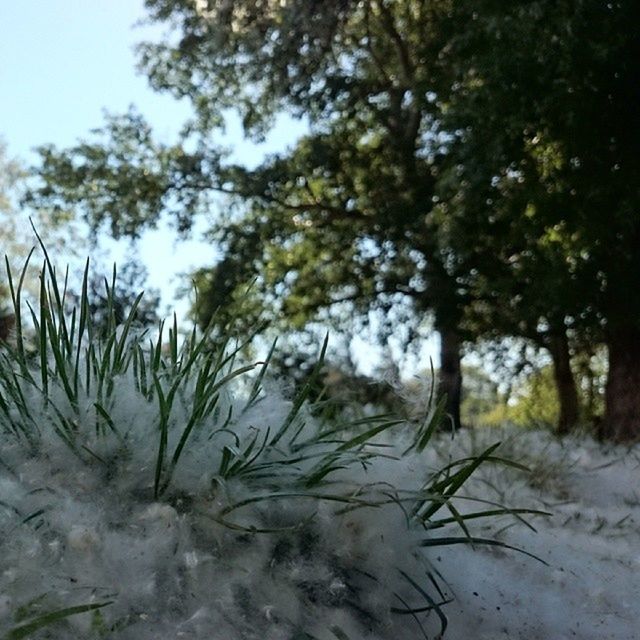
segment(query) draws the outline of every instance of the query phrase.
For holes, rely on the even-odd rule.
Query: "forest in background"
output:
[[[43,147],[21,206],[39,213],[53,229],[81,219],[94,234],[133,239],[163,219],[172,219],[177,233],[186,238],[199,218],[216,213],[207,240],[221,247],[221,261],[192,275],[199,293],[192,312],[200,326],[235,324],[236,331],[249,333],[264,321],[266,335],[288,335],[273,361],[284,371],[305,370],[305,343],[316,343],[318,326],[351,336],[373,324],[382,345],[392,336],[408,349],[436,329],[442,341],[438,387],[454,424],[554,424],[560,434],[590,424],[601,437],[624,441],[638,438],[640,426],[640,312],[640,217],[638,213],[639,94],[637,9],[633,2],[471,2],[412,0],[236,1],[146,0],[149,19],[168,28],[165,40],[140,44],[138,64],[154,89],[191,102],[194,114],[174,144],[160,143],[139,111],[107,116],[103,128],[72,148]],[[230,112],[239,113],[247,136],[260,141],[282,111],[309,122],[309,133],[285,153],[270,156],[255,168],[233,164],[215,139]],[[377,401],[375,385],[352,374],[346,354],[335,358],[355,392]],[[0,177],[3,191],[10,191],[21,170],[6,158]],[[468,368],[461,365],[464,353],[478,353],[484,368]],[[549,364],[538,365],[530,353],[544,353]],[[124,290],[122,303],[133,302],[133,292]]]

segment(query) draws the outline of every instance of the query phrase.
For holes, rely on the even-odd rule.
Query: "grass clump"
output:
[[[107,284],[108,331],[95,331],[89,311],[87,262],[78,306],[67,309],[67,278],[61,282],[45,250],[39,303],[34,309],[20,300],[24,277],[8,277],[15,316],[15,344],[0,349],[0,631],[6,639],[29,637],[136,638],[180,637],[195,638],[337,639],[427,637],[446,632],[447,584],[428,561],[430,548],[454,544],[501,544],[493,540],[473,537],[469,522],[485,517],[522,516],[520,511],[459,497],[460,489],[481,464],[505,464],[493,445],[478,455],[437,467],[430,445],[443,414],[443,403],[430,403],[421,425],[411,425],[387,415],[323,423],[306,399],[319,374],[327,344],[325,339],[313,376],[292,400],[283,397],[268,377],[268,362],[244,363],[240,357],[244,343],[192,330],[182,338],[175,318],[168,329],[161,323],[154,335],[135,326],[137,299],[123,323],[116,324],[113,300],[115,277]]]

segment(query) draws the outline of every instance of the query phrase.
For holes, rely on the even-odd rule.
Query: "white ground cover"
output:
[[[538,533],[514,525],[498,533],[497,538],[526,550],[545,560],[548,566],[500,549],[450,548],[439,553],[441,568],[457,598],[447,609],[450,625],[447,636],[453,640],[571,640],[636,640],[640,638],[640,447],[606,446],[587,438],[573,437],[558,441],[545,432],[489,432],[475,438],[470,434],[461,434],[458,446],[469,449],[471,440],[496,438],[503,441],[503,455],[528,463],[532,470],[531,476],[486,468],[478,471],[479,481],[471,482],[465,491],[470,494],[496,495],[507,504],[532,506],[551,512],[551,517],[530,519]]]
[[[415,549],[426,532],[408,528],[398,505],[335,514],[342,505],[284,498],[249,506],[228,519],[237,525],[278,529],[302,522],[302,526],[284,532],[262,533],[230,528],[213,520],[221,494],[212,491],[208,460],[212,455],[205,442],[191,446],[175,475],[171,499],[152,500],[154,443],[146,423],[149,419],[148,408],[125,395],[112,414],[118,424],[140,425],[133,455],[117,467],[117,477],[105,478],[103,466],[83,463],[55,438],[49,439],[39,456],[28,455],[9,438],[0,442],[0,638],[21,620],[75,605],[112,603],[96,611],[76,614],[24,637],[69,638],[263,640],[436,638],[442,625],[434,613],[420,627],[411,615],[390,612],[404,606],[388,597],[394,590],[416,607],[425,606],[418,587],[435,594],[428,575],[435,576],[448,604],[442,606],[449,622],[444,638],[484,640],[632,640],[640,638],[640,448],[607,447],[586,439],[572,438],[559,442],[544,432],[486,431],[439,437],[427,451],[392,462],[378,457],[366,472],[366,481],[413,487],[425,473],[501,440],[504,456],[529,464],[532,474],[491,464],[479,468],[460,495],[551,512],[551,516],[525,516],[537,533],[508,516],[466,523],[474,536],[502,541],[536,555],[547,564],[501,547],[457,545]],[[237,428],[259,423],[277,425],[289,409],[286,401],[274,394],[268,401],[259,402]],[[224,489],[225,500],[251,497],[251,492],[234,481]],[[478,503],[462,499],[456,502],[461,512],[478,511]],[[432,535],[460,535],[460,530],[444,527]],[[400,575],[401,570],[418,582],[416,590]]]
[[[323,419],[321,409],[304,403],[321,366],[327,341],[309,382],[295,398],[285,398],[265,374],[268,366],[235,363],[242,346],[193,331],[182,340],[175,320],[167,338],[160,328],[154,339],[135,330],[135,306],[119,326],[110,296],[107,331],[102,340],[91,322],[86,275],[79,305],[69,313],[62,284],[48,259],[42,274],[39,306],[29,307],[30,337],[23,331],[20,281],[9,281],[16,319],[15,347],[0,347],[0,639],[34,638],[96,640],[389,640],[444,637],[454,640],[632,640],[640,638],[638,617],[640,560],[640,448],[608,448],[586,439],[557,440],[543,432],[466,431],[453,438],[434,435],[445,405],[440,400],[421,424],[409,424],[382,415]]]

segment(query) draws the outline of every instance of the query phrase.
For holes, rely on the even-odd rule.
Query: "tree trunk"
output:
[[[443,427],[456,430],[461,428],[460,410],[462,382],[461,355],[461,342],[460,337],[456,329],[440,328],[439,332],[441,341],[440,356],[440,372],[438,388],[438,396],[447,395],[446,411],[450,419],[444,422]]]
[[[627,326],[608,330],[607,343],[609,358],[609,370],[605,395],[605,414],[600,433],[601,437],[620,442],[636,440],[640,438],[640,327]]]
[[[563,435],[568,433],[577,425],[579,418],[579,404],[577,390],[571,364],[569,345],[566,333],[564,330],[548,337],[547,347],[553,359],[554,379],[558,395],[560,411],[557,426],[557,433]]]

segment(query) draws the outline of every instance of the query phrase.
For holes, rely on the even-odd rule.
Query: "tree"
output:
[[[531,313],[513,315],[537,331],[550,332],[552,355],[555,347],[566,361],[566,332],[579,337],[586,334],[607,344],[609,359],[604,435],[622,441],[640,436],[640,397],[635,391],[640,383],[640,301],[628,293],[640,287],[640,222],[638,193],[640,121],[636,108],[640,94],[638,67],[637,6],[631,2],[513,2],[508,5],[489,1],[455,3],[455,22],[471,25],[454,36],[445,63],[455,77],[446,96],[448,129],[460,132],[448,155],[455,196],[447,214],[454,229],[448,239],[460,256],[476,256],[475,272],[469,272],[469,287],[478,289],[477,299],[493,298],[492,307],[525,304]],[[557,384],[569,379],[567,362],[562,371],[555,359]]]
[[[88,311],[91,318],[92,330],[101,337],[107,336],[118,326],[124,323],[130,317],[134,329],[146,328],[157,325],[161,321],[157,311],[160,304],[160,293],[155,289],[146,289],[142,298],[139,297],[143,291],[147,274],[146,268],[134,259],[129,259],[117,268],[114,264],[111,278],[107,278],[94,269],[88,276],[87,283]],[[75,306],[79,307],[81,292],[71,292],[70,298]],[[136,305],[135,313],[131,314],[134,304]]]
[[[441,392],[447,394],[449,411],[458,427],[461,381],[461,300],[455,276],[438,245],[431,211],[437,146],[437,68],[440,43],[439,20],[449,12],[449,1],[409,0],[392,4],[385,0],[306,2],[249,2],[149,0],[145,3],[153,20],[174,25],[177,31],[161,43],[140,46],[140,65],[155,89],[191,100],[197,117],[185,127],[183,143],[169,148],[154,143],[146,126],[136,114],[108,121],[103,143],[80,145],[63,153],[51,148],[41,150],[45,185],[33,196],[38,203],[56,207],[81,206],[94,228],[107,219],[114,234],[134,235],[168,209],[178,214],[178,228],[189,227],[194,213],[207,207],[206,195],[215,190],[242,199],[247,207],[242,217],[216,225],[216,233],[226,251],[221,263],[208,274],[201,272],[200,318],[205,322],[216,304],[238,299],[256,275],[266,297],[296,325],[348,301],[363,319],[372,308],[387,312],[401,303],[412,312],[416,327],[431,313],[442,340]],[[228,109],[239,111],[247,134],[259,139],[269,129],[275,114],[283,110],[309,120],[311,133],[287,155],[269,159],[255,170],[225,165],[220,150],[211,145],[211,132],[222,126]]]
[[[577,340],[576,332],[584,334],[585,321],[591,312],[585,305],[575,270],[565,268],[571,249],[558,233],[552,238],[545,234],[539,237],[517,209],[521,203],[526,211],[526,204],[512,200],[513,194],[507,190],[484,194],[487,199],[479,203],[474,196],[472,187],[456,180],[453,186],[441,184],[443,225],[440,234],[459,260],[462,255],[468,268],[462,279],[470,300],[465,310],[464,324],[470,334],[482,340],[497,341],[506,337],[524,338],[539,347],[547,350],[551,357],[560,407],[557,430],[561,434],[569,432],[580,420],[578,395],[570,360],[583,340]],[[487,176],[487,184],[493,182]]]
[[[563,431],[576,423],[578,401],[570,359],[586,339],[606,342],[610,361],[604,433],[622,441],[640,432],[640,365],[640,301],[627,293],[640,285],[640,221],[637,214],[638,139],[639,119],[633,108],[638,98],[636,8],[632,2],[517,0],[507,6],[494,0],[416,0],[236,1],[146,0],[151,19],[175,27],[163,42],[140,46],[140,65],[155,89],[192,100],[195,116],[176,145],[158,145],[138,114],[108,119],[104,139],[63,151],[42,149],[44,186],[34,193],[34,201],[60,208],[79,205],[95,229],[106,221],[114,234],[135,235],[166,211],[175,214],[179,231],[189,229],[195,214],[210,207],[210,193],[223,193],[243,203],[241,211],[216,224],[212,235],[223,244],[224,256],[215,269],[198,273],[202,293],[196,310],[204,323],[215,308],[241,305],[249,318],[265,304],[273,318],[285,317],[298,327],[319,315],[346,309],[362,319],[372,310],[406,313],[416,327],[430,315],[442,339],[441,393],[446,391],[455,425],[459,424],[462,343],[480,336],[519,335],[546,347],[553,357]],[[311,132],[288,153],[268,159],[256,169],[229,165],[211,139],[231,108],[241,115],[246,133],[260,140],[280,111],[307,118]]]
[[[17,185],[26,173],[18,161],[8,157],[6,145],[0,139],[0,258],[4,262],[6,257],[11,269],[16,266],[16,254],[19,254],[20,259],[24,260],[28,252],[23,234],[19,233],[14,205]],[[0,343],[8,339],[14,323],[10,302],[10,293],[6,273],[0,281]]]
[[[16,202],[24,189],[29,173],[18,160],[8,158],[5,145],[0,144],[0,254],[9,266],[16,287],[21,273],[31,251],[36,251],[26,272],[23,287],[23,297],[35,299],[39,296],[40,283],[38,262],[42,256],[33,228],[38,234],[49,252],[54,255],[62,252],[68,260],[79,253],[86,240],[72,222],[69,213],[44,209],[19,212]],[[89,280],[89,311],[93,318],[93,327],[99,331],[108,331],[107,325],[111,316],[117,322],[122,320],[134,302],[145,280],[146,272],[143,266],[131,259],[120,267],[118,278],[111,296],[106,295],[104,286],[113,287],[112,283],[94,269]],[[8,280],[6,275],[0,283],[0,342],[9,340],[14,324],[14,312]],[[145,326],[157,323],[158,291],[148,291],[138,306],[136,321]],[[71,272],[67,290],[69,298],[78,301],[80,297],[79,284]],[[92,253],[97,254],[98,247],[94,241]],[[58,265],[64,270],[68,265]],[[106,304],[109,298],[111,308]]]

